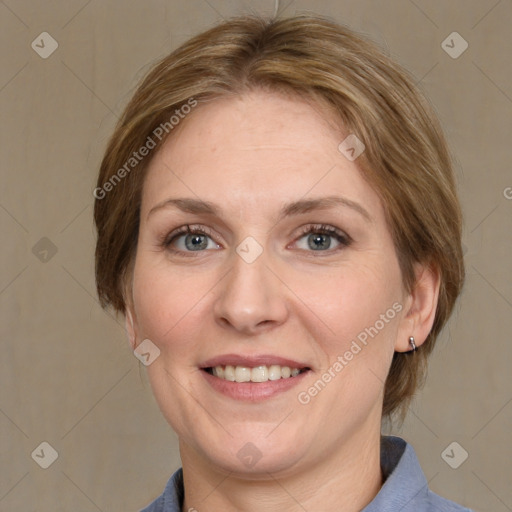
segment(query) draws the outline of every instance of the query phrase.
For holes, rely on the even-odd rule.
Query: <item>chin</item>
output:
[[[298,428],[295,435],[290,433],[290,425],[286,425],[285,430],[279,433],[271,431],[267,423],[250,426],[246,423],[235,426],[225,425],[226,431],[221,428],[217,433],[206,438],[202,429],[203,436],[197,431],[193,432],[189,430],[187,436],[182,438],[179,432],[180,439],[186,439],[182,449],[187,449],[186,445],[193,447],[195,453],[208,464],[226,474],[237,475],[241,478],[250,480],[267,479],[269,473],[284,476],[289,473],[293,473],[305,458],[307,445],[304,434]],[[195,438],[190,437],[190,433],[195,434]]]
[[[277,452],[266,449],[261,450],[252,443],[248,442],[239,450],[235,452],[223,453],[204,453],[212,465],[232,476],[247,480],[268,480],[269,473],[275,476],[283,476],[293,473],[297,468],[301,459],[300,455],[293,453],[285,449]]]

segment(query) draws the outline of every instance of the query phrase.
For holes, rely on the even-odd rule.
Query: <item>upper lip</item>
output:
[[[309,368],[309,366],[305,363],[283,357],[268,354],[246,356],[239,354],[224,354],[209,359],[200,365],[201,368],[212,368],[218,366],[227,366],[225,365],[252,367],[277,365],[282,366],[287,366],[291,368],[299,368],[297,369]]]

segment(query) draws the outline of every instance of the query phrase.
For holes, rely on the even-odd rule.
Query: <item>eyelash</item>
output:
[[[339,242],[340,246],[334,249],[329,249],[325,251],[306,251],[306,252],[330,254],[343,249],[351,245],[352,241],[351,237],[342,231],[332,226],[325,224],[315,224],[303,226],[300,230],[299,235],[295,240],[298,240],[308,234],[322,234],[330,236],[334,238]],[[185,225],[176,229],[164,238],[161,244],[164,248],[174,253],[185,254],[192,256],[195,251],[184,251],[173,249],[171,245],[177,238],[184,234],[192,234],[205,235],[214,240],[212,231],[203,226],[197,225]],[[205,251],[196,251],[200,253]]]
[[[334,252],[339,251],[347,247],[352,243],[352,239],[347,234],[333,226],[322,224],[305,225],[300,229],[299,236],[295,239],[298,240],[306,235],[313,234],[324,234],[333,237],[340,244],[337,248],[324,251],[307,251],[305,252],[318,253],[331,254]]]
[[[175,239],[184,234],[195,234],[204,235],[208,236],[213,239],[212,232],[207,228],[203,226],[195,225],[184,225],[171,232],[171,233],[164,238],[162,245],[165,249],[169,250],[174,253],[178,253],[182,254],[183,251],[173,249],[171,246],[172,243]],[[186,251],[191,253],[194,251]],[[197,252],[203,252],[202,250]]]

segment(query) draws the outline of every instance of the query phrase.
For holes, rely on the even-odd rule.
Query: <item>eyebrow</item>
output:
[[[325,210],[341,206],[351,209],[361,215],[367,222],[372,223],[374,220],[365,208],[357,202],[341,196],[327,196],[319,198],[303,199],[285,204],[281,209],[278,216],[278,221],[286,217],[307,213],[312,211]],[[170,207],[174,207],[185,213],[196,214],[205,214],[219,216],[221,208],[210,202],[192,198],[170,198],[155,205],[149,212],[147,217],[159,210]]]

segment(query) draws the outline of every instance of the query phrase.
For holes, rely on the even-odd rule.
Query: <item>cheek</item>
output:
[[[203,312],[205,293],[211,286],[206,288],[206,278],[199,276],[182,276],[168,265],[156,264],[142,258],[135,265],[133,281],[133,296],[138,328],[138,342],[148,338],[160,349],[160,356],[146,368],[155,397],[163,414],[172,427],[186,437],[194,430],[193,419],[196,413],[194,409],[195,400],[191,400],[191,396],[199,396],[194,389],[195,375],[197,371],[194,356],[198,353],[204,339],[201,335],[200,328],[204,325],[205,317]]]
[[[147,337],[162,348],[164,341],[170,337],[175,337],[178,332],[182,331],[182,326],[188,323],[195,314],[194,310],[200,302],[201,292],[196,285],[197,279],[180,277],[178,273],[169,267],[163,268],[159,265],[149,264],[142,258],[135,264],[133,284],[133,296],[139,331],[139,337]]]
[[[311,311],[311,330],[316,324],[316,331],[322,346],[331,359],[348,349],[352,341],[358,339],[364,345],[365,341],[376,338],[383,339],[382,348],[388,351],[395,338],[401,297],[401,285],[399,267],[392,262],[375,262],[371,265],[351,265],[331,271],[328,276],[323,275],[295,278],[294,291]]]

